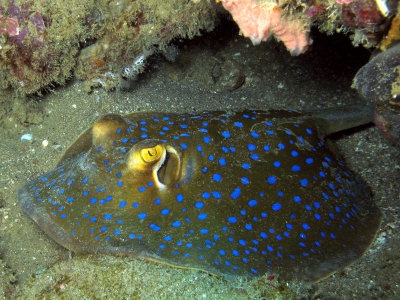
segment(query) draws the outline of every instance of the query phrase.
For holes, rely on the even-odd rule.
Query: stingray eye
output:
[[[147,163],[151,163],[158,160],[162,157],[163,151],[163,147],[160,145],[156,145],[156,146],[148,148],[145,148],[140,151],[141,157],[143,161]]]

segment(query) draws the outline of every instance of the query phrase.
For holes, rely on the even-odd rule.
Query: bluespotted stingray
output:
[[[360,111],[345,107],[340,109],[311,112],[246,110],[233,112],[212,111],[196,113],[135,113],[124,116],[109,114],[102,117],[70,146],[55,169],[38,177],[21,188],[19,192],[19,202],[23,209],[39,226],[49,236],[64,247],[78,253],[101,253],[121,255],[135,255],[179,267],[199,269],[216,275],[252,277],[267,274],[275,274],[285,279],[318,280],[347,265],[362,255],[371,243],[380,224],[380,212],[372,200],[370,189],[363,180],[347,167],[337,152],[325,139],[325,135],[369,122],[373,116],[367,108]]]

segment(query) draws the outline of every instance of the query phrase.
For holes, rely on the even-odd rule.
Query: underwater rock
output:
[[[376,106],[376,112],[375,123],[383,132],[386,136],[395,141],[400,141],[400,66],[400,44],[399,44],[375,56],[357,72],[353,82],[353,87],[364,97],[368,100],[375,102]]]
[[[232,91],[236,90],[242,86],[245,82],[246,78],[245,74],[243,70],[243,66],[231,59],[228,59],[224,61],[217,61],[212,70],[212,77],[214,82],[216,86],[216,90],[219,92],[224,91]]]

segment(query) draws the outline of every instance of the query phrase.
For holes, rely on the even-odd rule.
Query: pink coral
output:
[[[261,4],[253,0],[221,0],[224,8],[228,10],[239,27],[244,37],[249,37],[254,45],[258,44],[262,41],[266,41],[272,35],[281,40],[292,55],[298,55],[304,53],[312,42],[308,33],[308,26],[305,26],[301,20],[289,20],[282,17],[281,10],[276,3],[277,2]]]

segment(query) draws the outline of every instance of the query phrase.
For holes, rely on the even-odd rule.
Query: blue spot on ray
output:
[[[180,227],[181,225],[181,223],[178,219],[176,222],[175,220],[172,224],[173,227]]]
[[[196,208],[201,209],[204,207],[204,203],[199,201],[200,202],[196,202],[195,205]]]
[[[277,202],[275,203],[273,203],[271,208],[273,209],[271,210],[278,211],[282,208],[282,204]]]
[[[219,174],[217,173],[213,175],[213,180],[217,182],[221,181],[222,179],[222,178],[221,174]]]
[[[224,138],[230,138],[231,136],[230,132],[228,131],[224,131],[221,133]]]
[[[277,181],[277,180],[276,176],[270,175],[272,176],[270,176],[267,178],[267,182],[272,185],[276,183]]]

